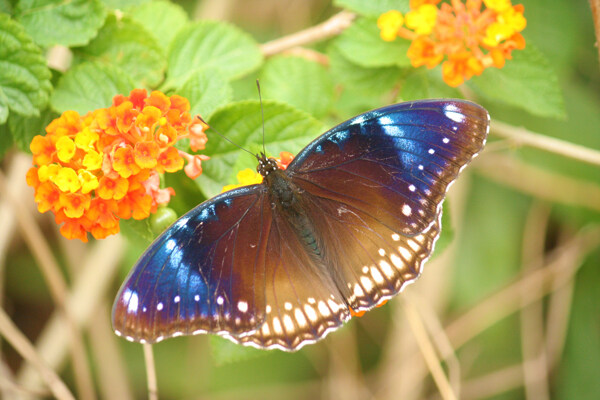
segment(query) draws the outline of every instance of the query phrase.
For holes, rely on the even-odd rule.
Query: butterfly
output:
[[[419,277],[423,264],[431,254],[441,229],[442,203],[448,189],[460,172],[484,147],[489,128],[489,116],[486,110],[471,102],[459,100],[423,100],[392,105],[359,115],[329,130],[304,148],[284,170],[278,168],[274,159],[257,154],[263,182],[225,192],[200,204],[179,219],[155,240],[140,258],[121,287],[113,307],[113,326],[116,333],[131,341],[153,343],[172,337],[205,333],[219,334],[235,342],[260,348],[293,351],[321,339],[350,319],[353,313],[368,310],[385,302]]]

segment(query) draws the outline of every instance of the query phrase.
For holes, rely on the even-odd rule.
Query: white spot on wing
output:
[[[412,214],[412,210],[410,206],[406,204],[405,203],[402,207],[402,213],[406,216],[410,216]]]
[[[400,246],[399,245],[398,249],[400,253],[406,260],[410,260],[412,257],[412,256],[411,252],[404,247]]]
[[[244,301],[239,301],[237,306],[239,311],[243,313],[247,312],[248,308],[248,303]]]
[[[159,302],[157,305],[156,309],[159,311],[161,311],[163,308],[164,307],[162,302]]]
[[[411,192],[415,192],[416,188],[415,186],[411,184],[409,187],[409,189]]]
[[[306,304],[304,307],[305,312],[309,319],[314,322],[315,321],[317,320],[317,315],[313,307],[309,305]]]
[[[371,267],[371,275],[375,281],[376,283],[380,284],[384,283],[385,279],[384,278],[381,274],[379,270],[375,267]]]
[[[323,316],[328,317],[330,314],[330,310],[325,303],[326,302],[320,301],[319,301],[317,306],[319,311]]]
[[[296,308],[294,312],[294,315],[297,322],[299,326],[303,328],[307,326],[307,322],[305,317],[301,309],[297,308]]]
[[[444,115],[448,118],[455,122],[459,123],[463,123],[465,119],[465,115],[460,112],[458,108],[454,105],[453,104],[449,104],[445,106],[444,111]]]
[[[175,303],[179,303],[180,299],[181,299],[179,295],[178,295],[174,297],[174,301]]]
[[[286,331],[291,332],[295,331],[295,327],[292,319],[289,315],[285,314],[283,317],[283,323]]]

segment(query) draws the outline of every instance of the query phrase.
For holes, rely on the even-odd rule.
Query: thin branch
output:
[[[457,398],[440,364],[441,363],[435,351],[418,312],[412,304],[405,298],[403,304],[406,318],[410,325],[426,363],[443,399],[448,400],[454,400]]]
[[[19,201],[8,185],[4,175],[0,170],[0,187],[6,198],[16,214],[17,222],[22,234],[36,261],[48,286],[52,298],[69,328],[68,333],[72,342],[71,352],[75,379],[79,396],[83,399],[92,400],[96,398],[93,386],[92,376],[87,359],[85,348],[81,334],[78,330],[66,305],[66,296],[68,288],[48,243],[32,215],[23,202]]]
[[[100,241],[90,248],[81,266],[80,272],[75,278],[71,291],[67,297],[67,307],[72,314],[74,321],[79,328],[85,327],[91,316],[97,309],[99,302],[106,297],[107,288],[113,279],[125,248],[123,237],[113,236]],[[38,338],[36,344],[37,351],[40,356],[47,364],[56,369],[63,363],[65,355],[71,345],[67,329],[59,313],[55,312],[50,318]],[[39,385],[39,376],[26,364],[20,369],[17,382],[24,387],[33,388]]]
[[[408,291],[403,294],[412,303],[419,303],[418,311],[428,331],[442,358],[447,364],[449,380],[452,388],[456,396],[460,398],[460,390],[461,372],[460,363],[456,355],[451,343],[444,330],[441,322],[435,312],[426,300],[422,300],[419,295],[417,302],[415,299],[415,295]]]
[[[549,392],[547,363],[545,347],[544,321],[543,304],[539,300],[528,305],[524,305],[520,313],[521,344],[523,363],[524,386],[527,399],[537,399],[542,400],[551,398]],[[550,210],[549,206],[542,204],[538,201],[534,201],[531,205],[525,224],[522,247],[522,271],[526,273],[541,267],[544,255],[546,233],[548,225]],[[529,291],[543,291],[543,286],[541,281],[538,287],[522,288]],[[525,299],[528,293],[522,293],[521,298]]]
[[[491,132],[495,135],[506,138],[515,143],[520,145],[524,145],[537,148],[590,164],[600,166],[600,151],[588,148],[583,146],[530,131],[524,128],[512,126],[498,121],[492,120],[491,125]]]
[[[501,183],[538,198],[552,202],[583,207],[600,212],[600,187],[588,181],[549,171],[545,169],[519,160],[512,156],[484,152],[483,156],[476,159],[474,163],[478,172],[490,179]]]
[[[55,397],[61,400],[74,400],[75,398],[64,383],[54,371],[44,363],[29,340],[19,330],[2,308],[0,308],[0,333],[22,357],[26,360],[36,369]]]
[[[148,395],[148,400],[158,400],[158,394],[157,379],[152,344],[143,344],[143,349],[146,368],[147,383]]]
[[[525,305],[529,304],[565,285],[581,265],[585,255],[600,243],[600,229],[585,229],[564,245],[556,249],[552,253],[555,257],[542,268],[536,270],[482,301],[465,313],[450,323],[446,325],[446,333],[450,339],[454,348],[457,349],[476,336],[502,319],[520,309]],[[527,289],[538,287],[541,283],[544,287],[544,291],[533,291]],[[563,280],[559,282],[555,281],[555,276],[562,276]]]
[[[261,51],[265,57],[271,56],[292,48],[305,45],[323,40],[339,34],[349,26],[355,17],[355,14],[347,11],[342,11],[322,23],[290,35],[279,38],[261,45]]]

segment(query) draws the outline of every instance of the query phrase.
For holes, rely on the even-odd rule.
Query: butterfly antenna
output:
[[[260,86],[258,78],[256,81],[258,92],[261,110],[262,124],[262,131],[263,135],[262,139],[263,149],[263,155],[266,156],[265,141],[265,127],[264,120],[265,122],[264,115],[264,110],[262,100],[261,91]]]
[[[213,131],[222,138],[234,145],[240,149],[250,154],[254,157],[259,157],[248,150],[244,148],[230,139],[228,138],[213,127],[209,125],[204,121],[200,115],[195,116],[202,121],[205,124]]]

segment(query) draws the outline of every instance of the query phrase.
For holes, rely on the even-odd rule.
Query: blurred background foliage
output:
[[[504,69],[491,69],[456,90],[442,83],[440,70],[413,69],[405,55],[406,42],[381,43],[374,20],[381,12],[394,8],[407,11],[408,1],[309,0],[99,1],[0,0],[0,30],[20,39],[16,45],[0,39],[0,62],[9,60],[29,66],[29,80],[14,79],[8,68],[0,73],[0,167],[0,297],[3,309],[34,345],[37,352],[80,398],[138,399],[148,397],[142,347],[115,337],[110,330],[110,305],[123,279],[153,236],[149,222],[122,223],[120,236],[85,244],[61,238],[51,216],[38,214],[24,176],[32,160],[27,146],[49,121],[68,109],[84,112],[109,105],[113,96],[142,86],[188,97],[193,108],[221,132],[254,152],[260,151],[262,125],[254,80],[260,78],[265,108],[266,145],[269,153],[296,152],[327,128],[359,113],[394,102],[421,98],[462,97],[477,101],[491,112],[492,128],[487,148],[453,187],[449,195],[443,240],[419,281],[386,305],[355,319],[323,341],[292,354],[243,348],[216,337],[176,338],[154,346],[159,392],[162,399],[309,399],[433,399],[441,398],[415,341],[415,328],[410,322],[411,309],[417,311],[454,390],[462,399],[594,399],[600,392],[600,165],[600,70],[592,15],[588,2],[524,0],[527,50],[514,52]],[[178,193],[169,205],[180,215],[235,180],[236,171],[254,164],[253,158],[235,155],[220,139],[209,135],[203,174],[195,183],[180,172],[164,178]],[[36,371],[3,340],[0,370],[0,397],[8,399],[51,397]],[[345,31],[315,38],[301,47],[272,51],[273,41],[328,21],[344,9],[359,14]],[[49,263],[58,266],[66,283],[61,295],[71,311],[79,340],[72,339],[46,275],[39,270]],[[580,145],[571,157],[560,153],[571,144]],[[549,138],[559,139],[558,150],[545,148]]]

